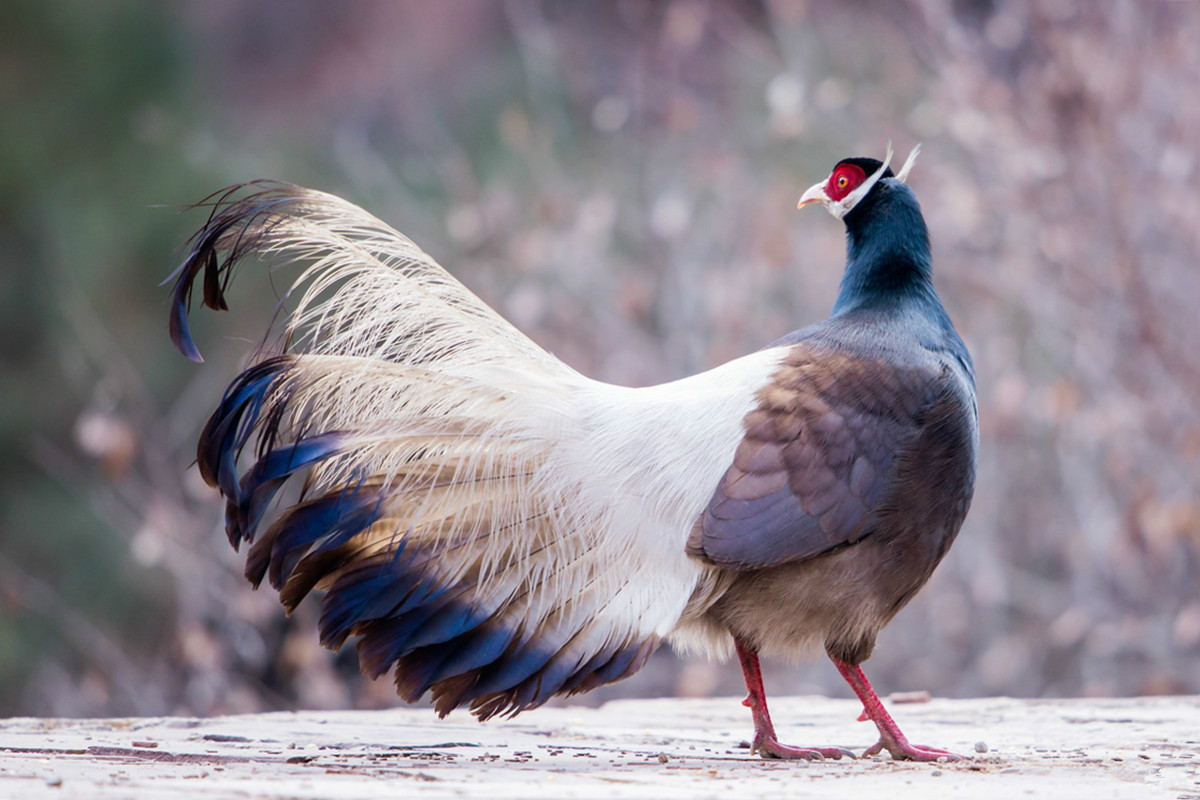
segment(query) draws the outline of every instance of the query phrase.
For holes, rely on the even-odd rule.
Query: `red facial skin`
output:
[[[825,188],[825,193],[830,200],[836,202],[841,200],[866,180],[866,173],[859,167],[852,164],[841,164],[834,169],[829,178]]]

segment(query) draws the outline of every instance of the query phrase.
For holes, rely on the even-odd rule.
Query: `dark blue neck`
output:
[[[833,311],[835,315],[856,309],[916,304],[941,317],[946,317],[932,285],[932,269],[928,231],[915,196],[907,186],[893,179],[884,179],[853,209],[844,218],[847,234],[847,264]]]

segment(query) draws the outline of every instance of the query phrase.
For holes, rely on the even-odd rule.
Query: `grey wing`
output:
[[[759,392],[759,406],[745,417],[745,436],[688,541],[688,552],[712,563],[734,568],[758,568],[805,559],[854,543],[871,532],[872,521],[889,486],[889,473],[896,455],[919,434],[917,417],[931,392],[937,373],[924,369],[896,367],[887,362],[797,345],[769,385]]]

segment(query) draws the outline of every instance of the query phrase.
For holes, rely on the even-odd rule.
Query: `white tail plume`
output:
[[[225,309],[224,289],[234,264],[253,253],[279,265],[305,265],[288,294],[298,299],[278,338],[231,386],[202,436],[198,461],[203,475],[227,497],[230,539],[251,542],[246,575],[256,582],[267,577],[291,608],[313,588],[324,589],[322,640],[334,647],[357,635],[364,670],[377,675],[394,666],[399,693],[412,701],[430,689],[441,713],[467,702],[481,718],[539,705],[554,694],[580,691],[634,672],[674,627],[707,571],[699,562],[681,557],[687,536],[742,435],[741,420],[754,404],[750,387],[763,383],[781,356],[770,349],[688,380],[649,389],[624,389],[586,379],[525,337],[401,234],[340,197],[287,185],[266,184],[222,195],[177,274],[171,332],[182,352],[199,359],[185,320],[192,284],[203,273],[204,304]],[[277,491],[292,475],[304,480],[301,501],[271,513]],[[257,439],[257,461],[239,474],[237,460],[251,438]]]

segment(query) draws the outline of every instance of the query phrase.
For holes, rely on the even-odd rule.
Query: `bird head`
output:
[[[862,157],[844,159],[836,164],[827,179],[813,186],[803,193],[798,204],[798,208],[817,202],[822,203],[834,217],[841,219],[869,194],[879,180],[894,177],[903,182],[906,178],[920,150],[920,144],[913,148],[898,175],[893,173],[889,166],[892,150],[890,143],[884,161]]]

